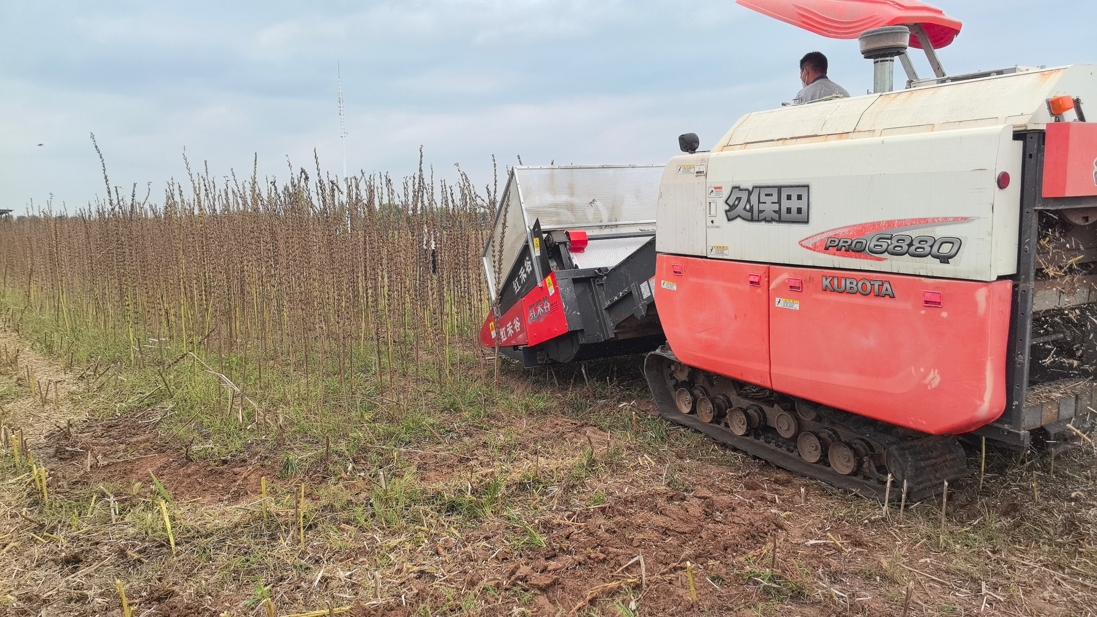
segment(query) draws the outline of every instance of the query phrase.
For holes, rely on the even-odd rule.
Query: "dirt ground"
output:
[[[88,419],[78,369],[66,371],[9,333],[0,332],[0,345],[9,360],[18,348],[17,367],[0,376],[8,387],[0,408],[6,438],[18,426],[39,464],[48,468],[52,502],[43,504],[25,469],[15,469],[9,447],[0,486],[0,615],[123,615],[117,581],[122,581],[132,615],[373,615],[942,615],[1097,615],[1097,479],[1094,447],[1083,447],[1056,458],[992,448],[982,489],[976,474],[952,488],[943,521],[939,499],[908,505],[902,514],[722,448],[689,431],[664,426],[666,438],[652,441],[560,413],[495,413],[477,425],[453,426],[431,444],[391,449],[389,466],[373,467],[365,455],[337,463],[346,472],[285,474],[283,461],[261,450],[225,461],[202,460],[189,444],[172,443],[156,428],[169,409],[154,407],[132,414]],[[590,400],[590,414],[601,408],[644,416],[652,410],[646,399]],[[159,503],[170,500],[176,548],[165,535]],[[54,383],[47,398],[30,390],[25,366],[35,381]],[[268,479],[271,498],[263,502],[261,478]]]

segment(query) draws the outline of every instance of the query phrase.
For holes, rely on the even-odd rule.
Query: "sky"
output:
[[[820,50],[830,58],[830,77],[856,95],[871,89],[872,65],[859,55],[857,41],[827,39],[743,8],[730,0],[406,0],[398,2],[191,1],[8,2],[0,3],[0,207],[21,213],[32,207],[74,212],[106,194],[103,174],[90,137],[93,132],[105,159],[111,185],[151,193],[150,201],[160,204],[169,179],[186,179],[184,160],[216,177],[249,175],[257,158],[260,177],[287,178],[290,166],[312,170],[314,150],[325,173],[344,175],[337,96],[339,75],[345,100],[346,162],[349,173],[385,171],[400,176],[415,172],[420,146],[437,176],[454,178],[458,163],[480,188],[492,182],[492,155],[501,169],[509,165],[586,164],[662,163],[678,153],[677,135],[697,132],[704,149],[716,141],[745,112],[779,106],[799,90],[798,61],[806,51]],[[934,4],[965,24],[958,39],[938,53],[949,74],[1004,67],[1097,63],[1097,3],[1093,0],[939,0]],[[915,61],[921,75],[931,74],[920,51]]]

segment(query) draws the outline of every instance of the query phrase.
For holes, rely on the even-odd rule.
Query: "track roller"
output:
[[[689,389],[683,388],[679,388],[675,395],[675,401],[678,411],[684,414],[690,414],[693,410],[693,396]]]
[[[707,423],[714,423],[718,422],[724,417],[724,413],[721,408],[719,401],[706,396],[697,399],[695,406],[698,418]]]
[[[762,425],[763,412],[754,405],[749,405],[745,407],[735,407],[728,412],[728,419],[727,423],[730,430],[737,435],[742,436]]]
[[[750,431],[750,424],[744,409],[737,407],[731,410],[728,415],[728,426],[732,433],[738,436],[744,436]]]
[[[791,439],[796,436],[799,431],[799,426],[795,417],[790,413],[786,411],[782,411],[777,414],[775,421],[775,427],[779,435],[786,439]]]
[[[828,451],[828,461],[831,467],[840,474],[848,476],[853,474],[857,471],[860,462],[854,450],[847,443],[839,442],[831,445]]]
[[[645,358],[645,375],[661,416],[670,421],[695,429],[721,442],[785,468],[867,496],[884,498],[887,472],[901,485],[906,480],[908,487],[907,501],[916,501],[940,492],[944,480],[954,481],[965,474],[966,456],[956,437],[928,435],[716,375],[682,364],[665,345]],[[902,492],[893,490],[892,495],[898,500]]]
[[[823,457],[824,450],[823,445],[818,436],[810,432],[802,432],[797,439],[797,446],[798,452],[803,459],[810,463],[818,463]]]

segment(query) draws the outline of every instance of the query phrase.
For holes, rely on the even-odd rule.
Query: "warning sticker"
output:
[[[724,194],[724,186],[711,186],[709,189],[709,198],[723,198]]]
[[[725,256],[725,257],[729,255],[729,246],[709,246],[709,254],[716,256]]]
[[[775,304],[777,308],[781,308],[795,310],[800,310],[800,305],[799,301],[789,299],[777,298]]]
[[[706,176],[706,166],[702,164],[700,165],[684,165],[678,166],[678,175],[685,175]]]
[[[661,287],[667,290],[676,291],[677,287],[676,283],[665,280],[661,282]]]

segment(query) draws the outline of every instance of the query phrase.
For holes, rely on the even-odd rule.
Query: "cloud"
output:
[[[114,183],[162,186],[168,178],[183,176],[182,148],[195,163],[207,159],[214,174],[249,168],[257,152],[261,172],[285,177],[287,156],[297,165],[310,167],[314,147],[327,169],[342,170],[335,80],[336,62],[341,66],[346,104],[349,168],[413,172],[420,144],[442,174],[457,162],[481,177],[491,173],[490,154],[512,164],[519,152],[527,162],[660,162],[676,154],[676,135],[692,130],[711,144],[743,113],[788,101],[798,88],[795,66],[802,53],[819,48],[831,57],[832,76],[855,94],[871,86],[871,66],[859,56],[856,41],[826,40],[742,8],[730,0],[645,0],[592,2],[576,0],[430,0],[306,3],[295,0],[227,3],[199,0],[183,3],[104,2],[75,4],[46,1],[0,5],[0,116],[0,207],[17,207],[53,196],[70,204],[82,204],[103,191],[101,173],[87,134],[97,134]],[[951,0],[943,9],[966,22],[959,40],[940,54],[951,73],[1002,66],[1095,61],[1089,28],[1097,13],[1092,2],[1073,0],[1050,15],[1033,0],[1003,0],[1009,4]]]
[[[514,49],[578,39],[595,33],[609,20],[627,15],[625,4],[620,0],[592,3],[575,1],[553,2],[538,0],[489,1],[481,0],[451,0],[438,2],[415,1],[375,3],[364,10],[342,14],[287,15],[284,19],[257,29],[251,38],[259,51],[271,53],[349,45],[367,48],[379,46],[430,48],[457,46],[486,47],[504,46]]]

